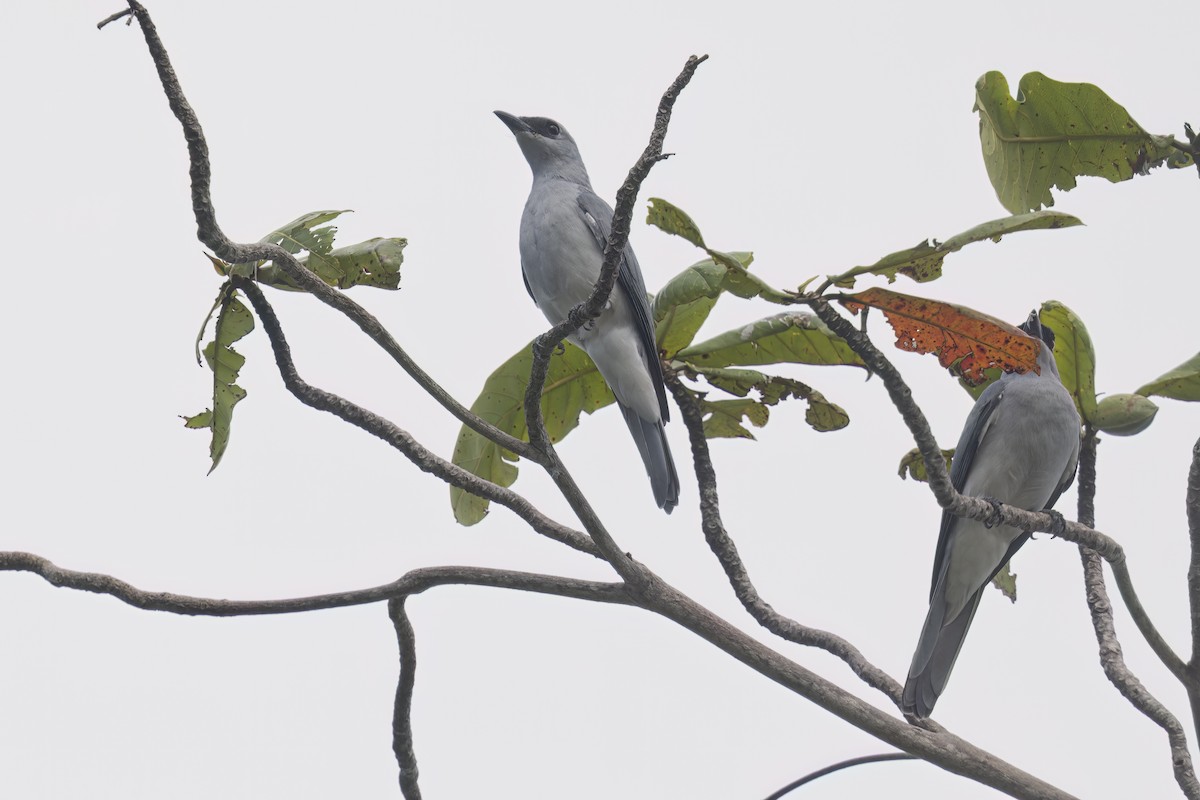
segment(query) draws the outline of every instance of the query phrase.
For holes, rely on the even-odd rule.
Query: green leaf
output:
[[[805,415],[806,422],[815,430],[819,432],[827,432],[841,429],[849,425],[849,416],[841,407],[829,401],[819,392],[812,390],[806,399],[809,405]]]
[[[1136,394],[1144,396],[1157,396],[1191,402],[1200,401],[1200,352],[1186,362],[1138,389]]]
[[[403,238],[374,238],[362,242],[333,250],[324,256],[326,263],[331,264],[337,274],[336,284],[341,290],[360,285],[391,290],[399,289],[400,268],[403,263],[403,251],[408,241]]]
[[[656,339],[659,347],[669,358],[691,342],[723,292],[728,290],[729,270],[710,257],[692,265],[673,278],[655,295],[652,305],[653,314],[656,325]],[[753,262],[753,254],[746,252],[728,253],[745,268]]]
[[[647,219],[647,223],[653,225],[670,234],[682,237],[697,247],[707,250],[707,246],[696,224],[685,212],[672,204],[660,198],[650,198]]]
[[[1097,429],[1110,435],[1125,436],[1135,435],[1146,429],[1153,421],[1158,409],[1157,405],[1151,400],[1139,394],[1113,394],[1105,397],[1098,403],[1093,423]]]
[[[757,400],[745,399],[712,401],[701,399],[700,404],[703,415],[703,429],[706,438],[738,438],[755,439],[754,435],[741,424],[743,418],[756,427],[762,428],[769,420],[769,409]]]
[[[590,358],[580,348],[564,342],[564,349],[550,358],[548,376],[540,400],[549,439],[558,442],[577,426],[581,412],[591,413],[614,402],[614,397]],[[532,342],[494,371],[485,382],[482,392],[471,407],[472,412],[517,438],[528,440],[523,403],[532,361]],[[510,486],[516,479],[519,471],[512,463],[518,458],[464,425],[461,429],[452,456],[453,463],[500,486]],[[451,503],[456,520],[465,527],[479,522],[487,513],[489,502],[455,487],[450,487]]]
[[[759,402],[766,406],[773,406],[792,397],[807,400],[806,422],[818,432],[838,430],[849,424],[848,414],[839,406],[827,400],[821,393],[799,381],[784,377],[769,375],[755,370],[731,368],[703,368],[685,365],[685,369],[694,376],[702,374],[710,385],[739,397],[746,397],[753,390],[759,394]]]
[[[212,427],[213,414],[211,410],[207,410],[191,417],[184,417],[185,428],[194,429],[203,429]]]
[[[263,243],[278,244],[293,255],[308,252],[297,259],[328,285],[344,289],[360,285],[392,290],[398,289],[400,280],[400,269],[407,240],[403,238],[375,238],[334,250],[332,246],[337,229],[333,226],[316,227],[337,217],[346,211],[320,211],[309,213],[279,228],[261,239]],[[240,276],[284,291],[301,291],[300,287],[274,262],[260,261],[231,265],[208,255],[219,274]]]
[[[992,184],[1003,206],[1015,214],[1054,204],[1051,188],[1068,191],[1076,186],[1077,176],[1098,176],[1113,182],[1124,181],[1166,162],[1173,167],[1189,165],[1191,161],[1170,145],[1170,137],[1154,136],[1142,129],[1123,108],[1094,85],[1083,83],[1061,83],[1036,72],[1026,74],[1020,82],[1016,100],[1011,97],[1008,82],[1000,72],[991,71],[977,80],[975,109],[980,114],[980,137],[985,164]]]
[[[923,482],[928,482],[928,475],[924,459],[920,452],[917,448],[913,448],[903,456],[899,465],[898,473],[902,480],[911,477],[914,481]],[[950,469],[954,453],[954,449],[947,450],[943,449],[941,453],[946,463],[946,470]]]
[[[1006,597],[1012,602],[1015,603],[1017,599],[1016,575],[1011,571],[1010,563],[1006,562],[1004,566],[996,573],[992,580],[992,585],[1000,591]]]
[[[837,287],[853,289],[855,276],[867,273],[887,277],[889,284],[895,281],[897,274],[902,274],[918,282],[928,282],[941,277],[943,262],[947,254],[958,251],[968,244],[988,240],[998,243],[1004,235],[1028,230],[1053,229],[1082,225],[1078,218],[1061,212],[1044,210],[1025,214],[1019,214],[985,222],[940,243],[936,240],[926,240],[911,248],[890,254],[869,266],[859,266],[830,279]]]
[[[823,365],[849,365],[865,367],[864,363],[844,341],[830,330],[814,314],[787,312],[753,322],[682,350],[675,357],[699,367],[751,366],[778,363],[793,363]]]
[[[725,267],[728,272],[723,289],[745,299],[759,297],[772,303],[790,305],[794,299],[794,294],[774,289],[757,276],[746,271],[747,262],[738,254],[728,253],[712,249],[706,245],[697,225],[684,211],[660,198],[650,198],[647,222],[670,234],[680,236],[703,250],[717,263]]]
[[[212,433],[210,444],[210,455],[212,462],[209,474],[218,466],[228,445],[233,409],[246,395],[246,391],[235,383],[246,359],[231,346],[254,329],[254,318],[249,309],[236,298],[236,293],[227,283],[222,291],[221,309],[216,322],[214,338],[203,350],[204,357],[213,374],[213,403],[212,408],[191,417],[185,417],[185,427],[192,429],[210,429]]]
[[[314,227],[332,220],[344,213],[348,213],[349,209],[310,212],[282,226],[263,237],[260,242],[280,245],[288,252],[295,255],[302,251],[319,254],[326,254],[330,252],[337,227],[329,226],[321,228]]]
[[[1075,401],[1077,409],[1085,422],[1094,423],[1096,418],[1095,357],[1093,346],[1086,328],[1078,316],[1061,302],[1051,300],[1042,304],[1039,315],[1041,322],[1051,328],[1055,334],[1054,354],[1062,382]]]
[[[690,343],[724,290],[723,286],[727,269],[710,258],[695,263],[671,279],[653,298],[652,308],[656,329],[656,339],[660,349],[670,355]],[[737,254],[745,257],[747,265],[753,260],[752,253]]]

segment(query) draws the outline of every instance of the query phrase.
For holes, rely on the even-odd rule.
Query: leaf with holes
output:
[[[1009,84],[1003,74],[992,70],[977,80],[975,109],[980,115],[980,139],[987,173],[1003,207],[1016,214],[1054,204],[1050,189],[1073,190],[1078,176],[1097,176],[1117,183],[1165,163],[1172,167],[1190,166],[1191,159],[1171,145],[1170,137],[1155,136],[1142,129],[1124,108],[1093,84],[1057,82],[1036,71],[1021,78],[1016,99],[1010,96]]]
[[[754,435],[742,424],[743,418],[755,427],[763,427],[769,419],[769,409],[760,402],[750,399],[725,400],[711,401],[701,398],[700,405],[703,416],[703,430],[706,438],[744,438],[754,440]]]
[[[234,350],[231,346],[254,329],[254,318],[249,309],[236,298],[236,293],[228,283],[222,289],[220,303],[213,339],[203,350],[203,356],[213,374],[213,402],[211,408],[191,417],[184,417],[185,427],[192,429],[211,429],[210,454],[212,462],[209,474],[218,466],[228,445],[233,409],[236,404],[246,397],[246,391],[235,383],[246,358]]]
[[[1022,231],[1070,227],[1083,224],[1078,218],[1061,212],[1045,210],[1001,218],[983,223],[941,242],[934,240],[926,240],[911,248],[887,255],[873,265],[856,267],[838,276],[829,279],[840,288],[853,288],[856,275],[872,274],[888,278],[889,283],[894,282],[897,275],[904,275],[917,282],[928,282],[941,277],[943,261],[948,254],[955,252],[970,244],[987,240],[998,242],[1005,235]]]
[[[263,237],[260,242],[280,245],[328,285],[344,289],[359,285],[392,290],[398,289],[406,239],[398,237],[372,239],[336,249],[332,247],[337,228],[333,226],[318,227],[346,212],[342,211],[320,211],[306,214]],[[284,291],[302,291],[293,279],[272,261],[258,261],[232,265],[210,255],[208,257],[219,274],[240,276]]]
[[[1031,369],[1035,371],[1040,342],[1024,334],[1021,330],[1002,321],[966,307],[903,294],[880,288],[874,288],[843,297],[841,302],[854,313],[867,306],[880,309],[895,331],[898,349],[937,356],[942,367],[957,366],[963,379],[970,383],[978,383],[987,379],[983,371],[993,367],[1008,371],[1024,372]]]
[[[693,376],[702,375],[709,384],[730,394],[740,397],[747,397],[751,391],[756,391],[762,404],[772,406],[791,398],[804,399],[808,405],[805,418],[807,423],[819,432],[838,430],[849,424],[848,414],[839,406],[829,401],[818,391],[799,381],[783,377],[770,375],[754,370],[734,368],[711,368],[685,367]]]
[[[541,400],[546,429],[551,441],[558,442],[577,426],[581,412],[591,413],[614,402],[614,397],[590,358],[580,348],[565,342],[563,350],[552,356]],[[527,440],[524,406],[524,398],[532,362],[532,342],[494,371],[485,382],[482,392],[470,408],[472,412],[514,437]],[[499,486],[509,486],[517,479],[518,471],[514,463],[517,457],[464,425],[461,429],[452,456],[453,463]],[[450,495],[453,512],[458,523],[468,526],[481,521],[487,513],[489,502],[456,487],[450,487]]]

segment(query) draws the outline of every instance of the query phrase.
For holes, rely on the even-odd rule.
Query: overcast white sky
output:
[[[755,250],[755,270],[784,288],[1005,214],[986,179],[971,109],[975,79],[989,69],[1098,83],[1153,132],[1178,134],[1200,111],[1179,83],[1194,70],[1194,30],[1097,2],[1028,5],[671,3],[276,3],[151,2],[150,8],[212,147],[215,208],[232,238],[250,241],[308,210],[349,207],[338,241],[405,235],[411,240],[400,293],[353,290],[425,368],[466,403],[487,374],[545,326],[520,283],[516,229],[530,177],[519,151],[492,109],[556,117],[574,133],[599,193],[610,198],[646,141],[658,98],[691,53],[711,54],[677,105],[667,150],[642,191],[689,210],[715,248]],[[206,407],[209,376],[191,360],[192,340],[219,284],[193,235],[185,149],[137,29],[95,27],[119,2],[12,3],[0,32],[5,113],[0,160],[9,280],[0,334],[7,346],[0,406],[0,549],[30,550],[68,567],[110,573],[144,588],[226,598],[284,597],[378,585],[423,564],[482,564],[607,579],[602,565],[537,537],[501,508],[470,530],[453,524],[446,489],[373,438],[299,404],[283,391],[261,331],[244,340],[243,401],[224,463],[207,478],[207,440],[177,419]],[[13,574],[0,575],[0,780],[6,798],[397,798],[389,722],[397,668],[394,636],[383,606],[275,618],[193,619],[150,613]],[[635,610],[452,586],[411,601],[420,659],[415,710],[416,743],[426,797],[757,798],[825,763],[887,749],[666,622]],[[803,425],[803,405],[779,407],[757,442],[714,442],[725,518],[764,597],[782,612],[843,634],[893,676],[904,674],[923,619],[939,512],[925,486],[896,479],[896,462],[913,445],[879,384],[856,372],[793,368],[852,415],[848,430],[818,435]],[[1020,602],[986,597],[936,718],[960,735],[1083,798],[1174,796],[1165,736],[1112,691],[1099,669],[1074,546],[1040,537],[1018,559]],[[1113,185],[1091,179],[1057,203],[1088,227],[1027,233],[952,255],[943,280],[914,290],[1018,322],[1043,299],[1060,299],[1084,317],[1098,350],[1100,392],[1129,392],[1196,352],[1196,173],[1189,170]],[[1144,601],[1171,643],[1187,655],[1185,479],[1200,410],[1166,400],[1152,428],[1134,439],[1105,439],[1100,449],[1098,526],[1124,543]],[[683,426],[668,429],[685,483],[680,508],[669,518],[656,509],[620,417],[611,408],[585,420],[561,451],[623,548],[755,636],[702,540]],[[447,457],[459,427],[349,324],[307,296],[271,293],[305,378],[386,415]],[[824,779],[798,795],[811,799],[875,795],[970,799],[996,794],[925,764],[872,765]],[[953,445],[971,402],[932,360],[891,351],[946,447]],[[631,237],[652,290],[699,257],[690,245],[637,223]],[[1118,625],[1132,669],[1181,716],[1187,703],[1118,607]],[[778,309],[727,297],[704,332],[716,333]],[[570,518],[546,479],[525,467],[515,487],[560,519]],[[853,689],[857,679],[833,658],[780,642],[779,650]],[[1073,489],[1060,506],[1074,517]]]

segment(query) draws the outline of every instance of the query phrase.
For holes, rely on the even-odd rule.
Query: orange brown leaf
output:
[[[867,306],[881,310],[896,333],[898,349],[925,354],[935,354],[944,368],[956,365],[965,381],[975,385],[988,379],[983,373],[987,368],[999,368],[1007,372],[1037,371],[1037,357],[1041,343],[1023,333],[1020,329],[970,308],[903,294],[880,288],[874,288],[847,296],[841,302],[852,314]]]

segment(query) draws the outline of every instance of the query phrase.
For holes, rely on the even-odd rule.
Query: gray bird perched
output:
[[[573,306],[586,301],[599,277],[605,245],[611,230],[613,211],[593,190],[575,141],[559,123],[543,117],[518,117],[499,110],[494,112],[513,133],[533,173],[533,183],[521,220],[519,241],[522,271],[526,289],[549,322],[556,324],[564,320]],[[679,481],[664,431],[668,408],[650,307],[641,271],[630,244],[623,251],[616,284],[600,317],[567,337],[589,354],[616,398],[646,468],[657,505],[670,513],[678,503]]]
[[[953,458],[950,476],[955,489],[965,495],[987,498],[1032,511],[1049,509],[1074,480],[1080,446],[1080,420],[1072,398],[1062,384],[1053,354],[1054,332],[1041,324],[1036,309],[1020,328],[1043,343],[1037,356],[1040,373],[1006,374],[989,386],[979,397],[967,419]],[[925,719],[944,689],[987,584],[1029,538],[1031,534],[1003,524],[994,527],[944,511],[934,563],[930,605],[903,692],[902,711]]]

